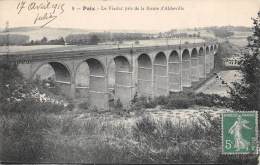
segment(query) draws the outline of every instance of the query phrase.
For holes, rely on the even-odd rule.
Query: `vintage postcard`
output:
[[[71,163],[80,164],[84,163],[129,164],[236,164],[246,165],[260,164],[259,147],[259,123],[258,112],[260,108],[260,0],[255,0],[0,0],[0,163],[7,164],[45,164]]]

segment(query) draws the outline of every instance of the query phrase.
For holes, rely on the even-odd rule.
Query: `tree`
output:
[[[260,59],[259,55],[260,43],[260,12],[259,10],[257,17],[258,18],[253,18],[254,29],[253,33],[251,37],[248,37],[247,53],[245,53],[240,62],[241,71],[243,76],[241,82],[235,82],[233,83],[234,87],[230,88],[231,99],[232,99],[231,107],[236,110],[248,111],[249,110],[255,110],[260,111]]]
[[[45,37],[44,36],[41,40],[41,43],[44,44],[48,42],[48,39]]]
[[[21,94],[20,90],[24,90],[22,88],[18,88],[22,86],[19,84],[23,84],[22,80],[22,76],[18,70],[16,65],[11,63],[7,63],[9,62],[4,60],[0,62],[0,102],[1,102],[0,104],[5,103],[11,101],[13,101],[12,98],[19,98],[21,97],[20,92]]]
[[[62,36],[59,40],[59,42],[60,44],[65,45],[65,41],[63,37]]]
[[[92,35],[90,38],[89,44],[92,45],[97,45],[97,44],[100,40],[97,35]]]

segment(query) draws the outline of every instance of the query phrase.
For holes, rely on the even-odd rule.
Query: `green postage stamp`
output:
[[[222,154],[257,154],[258,132],[258,117],[257,112],[253,111],[247,111],[249,112],[244,111],[246,112],[227,112],[222,114]]]

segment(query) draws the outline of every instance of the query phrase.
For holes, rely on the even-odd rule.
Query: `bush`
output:
[[[138,110],[136,111],[139,111],[145,108],[154,108],[158,105],[156,101],[157,100],[154,100],[150,97],[148,97],[148,98],[144,96],[138,97],[137,94],[136,94],[131,102],[131,105],[130,110],[134,111]]]
[[[195,104],[194,99],[195,98],[191,97],[187,94],[181,94],[179,95],[174,95],[170,96],[168,103],[165,106],[165,108],[170,109],[179,109],[183,108],[185,109],[190,107],[194,105]]]
[[[212,119],[208,117],[210,115],[206,114],[203,117],[203,119],[190,125],[174,123],[174,122],[170,120],[165,121],[156,120],[148,116],[143,117],[132,127],[133,137],[139,144],[138,148],[140,148],[136,155],[140,157],[136,160],[141,160],[142,163],[203,163],[216,162],[220,154],[219,145],[220,147],[220,126],[214,128],[216,122],[219,126],[220,124],[219,119]],[[138,152],[143,149],[142,153]]]
[[[90,107],[90,103],[88,102],[82,102],[84,103],[80,103],[79,106],[78,104],[79,108],[84,109],[89,109]]]
[[[223,107],[229,107],[230,103],[230,99],[226,97],[222,97],[218,95],[214,94],[213,95],[205,94],[202,93],[196,94],[188,92],[178,92],[176,93],[171,93],[170,95],[166,96],[162,96],[156,97],[153,99],[149,97],[149,98],[143,96],[139,97],[138,98],[137,93],[134,98],[131,102],[132,102],[131,106],[131,110],[140,110],[146,108],[154,108],[158,105],[163,106],[163,108],[170,109],[184,109],[194,106],[192,105],[197,105],[210,107],[214,106]]]
[[[157,106],[157,102],[150,97],[149,96],[145,103],[144,107],[147,108],[155,108]]]
[[[171,93],[168,97],[168,101],[165,105],[164,108],[171,109],[180,109],[184,108],[182,109],[188,108],[194,105],[195,104],[194,99],[194,94],[190,93],[183,92],[179,92],[177,93]]]
[[[123,107],[123,105],[121,101],[119,100],[121,99],[117,99],[116,103],[114,107],[116,111],[122,111]]]
[[[150,118],[146,116],[141,119],[141,120],[136,122],[136,126],[131,128],[133,129],[133,136],[136,140],[140,141],[140,137],[143,136],[149,135],[146,137],[152,137],[157,132],[154,130],[158,129],[156,128],[156,124],[155,121],[154,121]]]
[[[120,116],[127,114],[128,114],[128,110],[125,108],[124,107],[120,99],[117,99],[116,103],[114,103],[113,108],[113,112],[114,112],[118,115],[122,115]]]
[[[195,99],[196,105],[206,106],[209,107],[215,106],[220,107],[229,107],[230,105],[230,100],[231,102],[230,98],[224,97],[214,94],[209,95],[209,94],[200,93],[196,95]]]
[[[66,108],[67,110],[72,111],[75,107],[76,106],[72,103],[69,103]]]
[[[156,97],[154,100],[154,102],[158,104],[159,105],[167,105],[169,101],[169,97],[167,96],[158,96],[160,97]]]
[[[0,107],[0,113],[2,114],[19,113],[59,113],[63,111],[64,110],[64,106],[63,105],[53,104],[49,102],[41,103],[31,99],[26,99],[19,102],[17,102],[6,104],[1,104]]]
[[[53,121],[47,118],[45,114],[39,112],[31,113],[27,113],[23,112],[21,113],[15,113],[7,115],[1,116],[1,120],[5,120],[6,122],[0,124],[0,137],[2,142],[0,152],[0,159],[3,161],[9,161],[28,162],[26,163],[35,162],[40,162],[44,159],[48,159],[51,155],[50,150],[46,144],[47,143],[44,137],[46,130],[49,130],[53,125]]]
[[[194,100],[189,98],[170,98],[170,99],[166,106],[165,107],[165,108],[170,109],[185,109],[191,107],[193,104],[194,106]]]

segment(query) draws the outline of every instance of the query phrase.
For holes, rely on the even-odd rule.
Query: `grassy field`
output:
[[[76,110],[70,110],[57,107],[48,108],[47,112],[42,105],[39,111],[25,111],[22,113],[6,113],[0,115],[0,137],[1,141],[0,154],[0,160],[3,162],[9,162],[32,163],[38,162],[51,163],[192,163],[219,163],[233,160],[235,165],[239,163],[238,159],[231,156],[227,157],[221,155],[221,133],[220,112],[231,111],[223,108],[195,106],[185,109],[172,110],[159,108],[160,106],[150,109],[142,109],[142,111],[135,111],[118,113],[114,112],[105,112],[101,113],[80,108]],[[249,164],[255,161],[254,157],[249,159]],[[248,160],[243,163],[247,164]]]
[[[176,111],[160,109],[148,109],[141,112],[134,112],[122,114],[116,114],[112,112],[102,113],[92,112],[82,109],[75,111],[69,111],[42,113],[30,113],[26,114],[20,113],[16,113],[0,116],[0,135],[2,143],[0,157],[0,161],[37,162],[45,162],[102,163],[157,163],[190,162],[216,162],[220,154],[219,127],[219,112],[226,111],[226,109],[210,109],[203,107],[195,107],[188,110],[180,110]]]
[[[248,43],[247,38],[245,37],[241,37],[243,38],[232,38],[228,39],[229,42],[240,47],[245,47]]]
[[[234,34],[234,36],[230,37],[228,40],[229,42],[239,47],[244,47],[248,44],[247,37],[252,35],[252,32],[243,32],[235,31]]]

